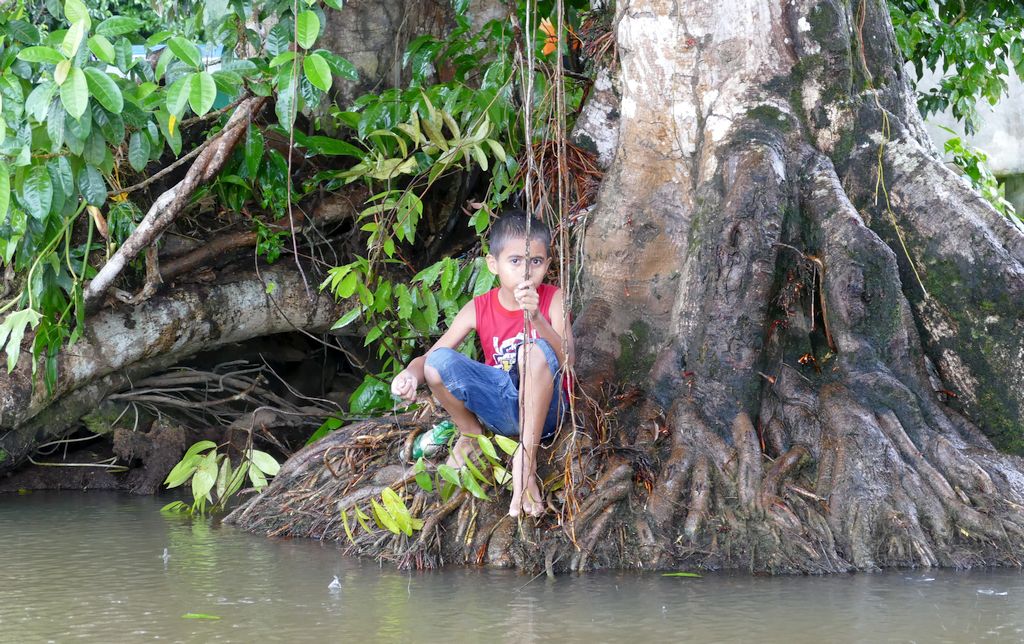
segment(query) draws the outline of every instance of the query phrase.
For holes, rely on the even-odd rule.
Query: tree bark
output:
[[[993,446],[1020,452],[1024,327],[1019,306],[1024,285],[1024,237],[944,167],[926,139],[895,44],[886,5],[882,0],[691,1],[643,0],[619,4],[615,23],[619,58],[620,123],[616,151],[586,233],[582,311],[576,323],[579,383],[598,406],[582,433],[562,433],[541,476],[564,486],[549,496],[558,518],[512,523],[499,503],[485,504],[458,497],[444,504],[407,492],[427,523],[413,540],[383,532],[355,538],[352,550],[422,567],[456,561],[552,570],[615,566],[729,568],[774,572],[832,572],[898,566],[1019,565],[1024,532],[1024,461]],[[325,522],[312,531],[282,519],[290,514],[335,516],[390,486],[407,491],[408,471],[367,484],[367,473],[384,465],[351,460],[369,432],[350,427],[309,448],[293,472],[233,518],[255,531],[345,539],[339,520]],[[393,427],[377,427],[377,435],[395,451],[401,439]]]
[[[60,353],[57,383],[51,393],[39,382],[34,386],[29,352],[24,350],[18,366],[0,386],[0,476],[22,463],[38,444],[66,436],[81,416],[96,407],[107,395],[129,388],[132,381],[173,365],[194,354],[260,336],[299,330],[318,332],[328,330],[346,308],[326,293],[309,299],[298,272],[284,267],[263,270],[260,275],[244,274],[223,277],[215,284],[182,286],[167,295],[155,297],[130,310],[104,310],[90,317],[83,338]]]

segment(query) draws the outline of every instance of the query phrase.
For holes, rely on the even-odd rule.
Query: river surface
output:
[[[167,500],[105,493],[63,492],[0,496],[0,642],[316,642],[320,641],[485,642],[699,642],[1001,642],[1024,641],[1024,573],[1002,570],[978,572],[914,571],[822,577],[754,577],[732,574],[708,574],[698,579],[633,572],[608,572],[546,579],[505,571],[466,569],[411,573],[340,555],[336,545],[303,540],[272,540],[250,535],[228,526],[161,515],[157,509]],[[337,575],[340,591],[327,587]],[[186,618],[190,613],[219,619]]]

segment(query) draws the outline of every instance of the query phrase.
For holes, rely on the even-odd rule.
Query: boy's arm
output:
[[[567,325],[564,313],[563,292],[559,289],[552,298],[549,309],[550,322],[534,308],[530,311],[532,324],[539,338],[545,339],[554,349],[560,365],[574,365],[574,344],[571,325]]]
[[[392,381],[391,390],[393,394],[409,401],[414,400],[416,389],[425,381],[424,370],[425,362],[428,355],[437,348],[445,347],[455,349],[459,346],[469,333],[476,328],[475,306],[471,299],[459,312],[448,329],[431,347],[426,353],[412,360]]]

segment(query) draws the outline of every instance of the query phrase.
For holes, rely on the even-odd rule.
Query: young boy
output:
[[[467,303],[457,315],[452,324],[424,356],[417,357],[392,380],[391,393],[411,402],[419,385],[425,381],[460,431],[448,463],[461,468],[484,425],[498,434],[514,437],[520,434],[520,396],[523,408],[521,445],[512,459],[513,495],[508,514],[540,516],[545,511],[536,477],[536,451],[540,440],[554,434],[566,402],[559,367],[572,359],[572,337],[563,314],[563,296],[559,288],[542,283],[550,264],[551,231],[537,218],[530,222],[530,233],[527,241],[527,214],[521,210],[508,210],[492,224],[486,261],[490,271],[498,276],[499,286]],[[486,363],[473,361],[455,350],[472,330],[477,330]],[[528,320],[530,339],[524,343],[524,318]]]

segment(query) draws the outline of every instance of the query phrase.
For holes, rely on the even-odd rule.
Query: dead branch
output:
[[[183,179],[156,199],[141,223],[85,288],[84,300],[87,310],[96,310],[106,292],[127,265],[144,248],[153,242],[179,215],[198,186],[208,181],[220,171],[234,147],[243,136],[246,126],[264,105],[267,99],[263,97],[253,97],[241,103],[229,120],[224,129],[210,141],[217,141],[209,145],[196,159]]]

